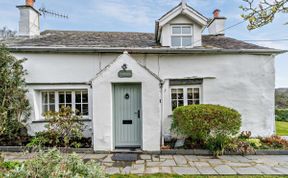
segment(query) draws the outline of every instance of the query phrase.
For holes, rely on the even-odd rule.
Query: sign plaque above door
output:
[[[131,78],[132,76],[132,70],[120,70],[118,73],[118,77],[121,78]]]

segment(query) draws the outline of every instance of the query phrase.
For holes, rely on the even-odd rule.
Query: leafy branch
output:
[[[16,33],[16,31],[13,31],[7,28],[8,27],[2,27],[4,28],[0,29],[0,39],[6,39],[10,37],[14,37]]]
[[[242,0],[249,5],[245,6],[240,6],[240,10],[241,8],[243,10],[245,14],[243,14],[240,16],[246,20],[248,20],[249,24],[247,28],[250,30],[253,30],[272,22],[274,19],[276,14],[281,13],[288,13],[288,0],[263,0],[255,2],[255,0]],[[257,4],[259,5],[254,5]]]

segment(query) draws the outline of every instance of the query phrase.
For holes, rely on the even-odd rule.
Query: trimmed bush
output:
[[[204,141],[210,136],[214,136],[220,134],[230,136],[236,135],[240,131],[241,121],[241,115],[236,110],[222,106],[218,105],[207,105],[201,104],[203,105],[192,105],[180,107],[176,108],[173,113],[173,118],[172,123],[171,130],[176,132],[176,133],[187,137],[191,137],[193,140]]]
[[[275,112],[276,117],[276,121],[283,121],[288,122],[288,109],[276,109]]]

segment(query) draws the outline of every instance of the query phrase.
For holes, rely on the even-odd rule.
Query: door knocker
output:
[[[128,93],[125,94],[125,99],[127,99],[127,101],[130,97]]]

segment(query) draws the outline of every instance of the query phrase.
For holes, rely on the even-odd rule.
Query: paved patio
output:
[[[138,160],[133,162],[115,161],[112,160],[113,154],[78,154],[86,161],[91,159],[96,160],[100,163],[108,174],[145,174],[164,173],[184,175],[200,175],[198,174],[207,175],[233,175],[237,174],[242,175],[255,175],[259,174],[274,175],[288,175],[288,155],[270,156],[223,156],[219,159],[214,159],[208,156],[182,155],[152,155],[142,154],[138,155]],[[5,160],[12,160],[23,161],[34,156],[32,153],[27,154],[19,153],[3,153]]]

